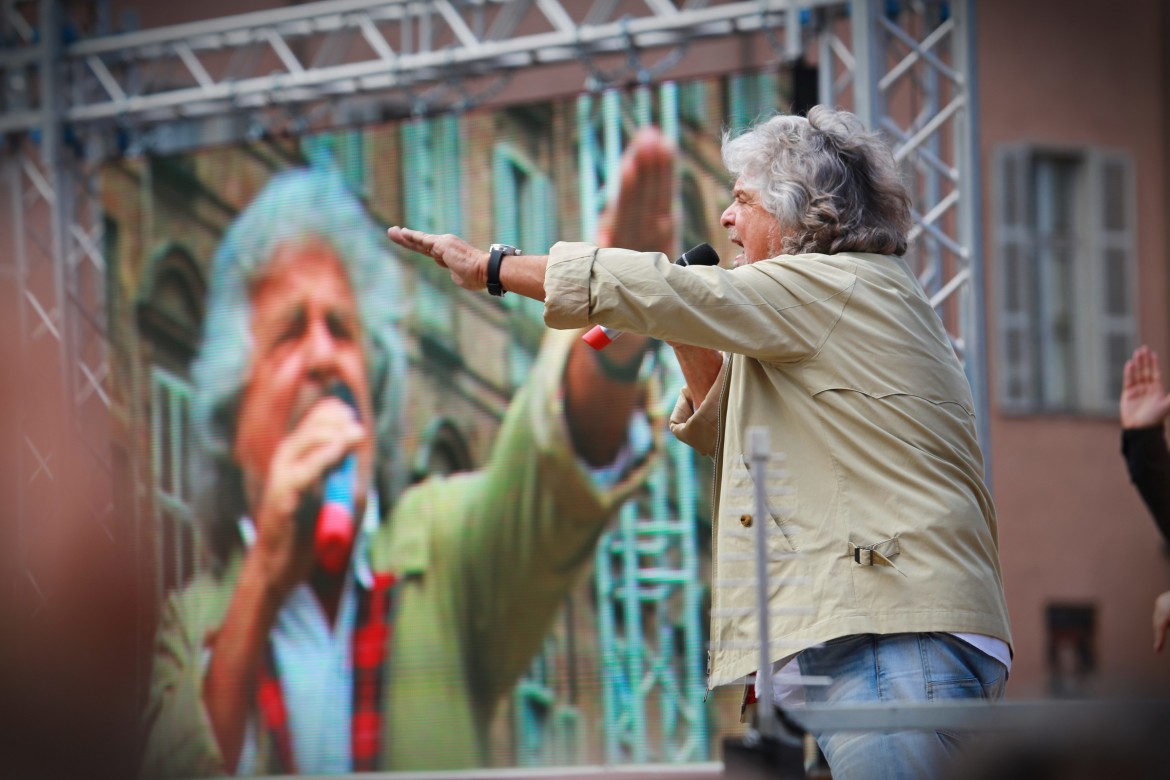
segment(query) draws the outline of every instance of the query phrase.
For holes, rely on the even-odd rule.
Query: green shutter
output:
[[[995,215],[997,258],[997,302],[996,322],[998,333],[998,382],[1001,403],[1005,408],[1018,411],[1029,410],[1038,402],[1035,305],[1037,292],[1035,288],[1035,254],[1033,244],[1033,228],[1029,215],[1031,192],[1029,172],[1030,156],[1026,149],[1004,149],[997,154]]]
[[[462,217],[460,149],[458,133],[458,115],[446,115],[428,120],[412,120],[402,126],[404,201],[406,226],[432,233],[462,233]]]
[[[1093,265],[1087,277],[1092,280],[1091,314],[1095,319],[1089,331],[1096,334],[1097,344],[1090,345],[1101,357],[1092,366],[1092,388],[1086,401],[1095,411],[1112,412],[1121,391],[1121,382],[1124,365],[1137,343],[1137,276],[1135,215],[1136,211],[1134,177],[1130,158],[1120,153],[1098,153],[1089,156],[1089,191],[1098,199],[1089,210],[1096,223],[1094,227],[1094,245],[1089,257]]]
[[[526,251],[520,236],[518,221],[520,194],[517,189],[517,178],[515,172],[514,156],[509,147],[498,143],[493,150],[493,180],[494,238],[497,242],[517,245]]]

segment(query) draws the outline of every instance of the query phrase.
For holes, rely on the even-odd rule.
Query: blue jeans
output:
[[[958,638],[944,633],[906,633],[886,635],[864,634],[840,638],[798,654],[801,674],[831,676],[831,685],[805,688],[807,702],[837,704],[950,700],[998,700],[1002,695],[1008,673],[1003,664]],[[831,731],[813,734],[827,760],[834,780],[866,780],[940,777],[959,755],[960,734],[946,731],[848,732]]]

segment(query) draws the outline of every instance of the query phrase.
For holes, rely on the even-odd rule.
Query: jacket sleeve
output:
[[[634,467],[618,484],[607,490],[598,489],[573,449],[564,416],[561,385],[570,345],[580,337],[578,332],[550,333],[529,379],[510,405],[484,469],[419,487],[395,512],[395,522],[426,522],[435,517],[429,537],[432,584],[448,589],[447,598],[464,627],[460,638],[479,704],[489,707],[514,684],[539,650],[555,615],[593,555],[597,541],[614,510],[642,480],[646,463]]]
[[[1162,426],[1122,430],[1122,450],[1130,478],[1152,515],[1165,540],[1170,544],[1170,456]]]
[[[600,249],[589,244],[561,242],[552,248],[545,274],[545,324],[556,329],[594,324],[750,357],[773,363],[796,363],[814,354],[825,342],[842,315],[858,280],[848,259],[813,254],[768,259],[731,270],[715,267],[678,267],[660,253],[641,253],[618,249]]]
[[[142,765],[142,778],[203,777],[227,774],[202,701],[202,669],[201,656],[206,642],[197,613],[208,606],[200,594],[184,591],[169,598],[162,616],[154,647],[151,685],[145,720],[147,738]]]

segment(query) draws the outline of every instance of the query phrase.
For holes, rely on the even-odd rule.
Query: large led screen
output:
[[[546,330],[537,301],[462,291],[429,259],[394,248],[384,234],[391,224],[458,234],[484,249],[497,241],[542,254],[557,240],[587,241],[671,253],[705,240],[731,259],[718,221],[729,191],[719,157],[720,131],[780,106],[783,86],[772,73],[748,75],[405,120],[375,126],[130,157],[106,164],[102,178],[109,262],[113,392],[128,414],[117,434],[128,450],[119,480],[135,487],[119,509],[137,516],[153,608],[142,772],[149,777],[542,766],[715,761],[720,738],[739,733],[739,691],[705,691],[711,465],[672,439],[664,421],[683,381],[667,347],[627,335],[599,354],[573,333]],[[647,126],[672,163],[652,165],[621,153]]]

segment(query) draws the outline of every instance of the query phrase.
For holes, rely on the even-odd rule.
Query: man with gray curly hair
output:
[[[188,777],[224,774],[336,774],[353,771],[469,768],[486,765],[489,726],[498,701],[527,668],[613,511],[645,478],[645,459],[626,444],[629,422],[643,392],[637,371],[648,341],[635,335],[603,363],[572,333],[546,339],[528,380],[513,399],[484,468],[404,487],[400,429],[406,358],[398,325],[406,300],[388,244],[336,172],[309,169],[276,175],[231,226],[214,258],[203,345],[193,369],[198,489],[217,565],[170,598],[160,620],[146,721],[145,777]],[[665,249],[673,244],[670,190],[674,151],[660,134],[650,132],[629,148],[615,207],[604,217],[598,239]],[[356,534],[328,557],[314,541],[321,506],[337,473],[346,473]]]
[[[779,699],[842,704],[1000,698],[1007,679],[1011,637],[998,556],[997,524],[975,431],[972,393],[939,318],[904,260],[911,205],[888,147],[848,112],[815,106],[806,118],[778,115],[724,141],[724,161],[735,178],[732,202],[720,219],[732,242],[742,248],[732,268],[677,267],[662,255],[559,242],[548,257],[510,258],[498,273],[505,288],[545,301],[545,322],[554,329],[596,324],[670,341],[687,381],[670,422],[676,436],[716,461],[709,687],[742,680],[757,670],[753,534],[743,529],[763,521],[769,528],[773,661]],[[856,733],[816,733],[835,779],[937,777],[960,746],[956,733],[934,732]],[[392,227],[391,239],[430,254],[464,288],[482,289],[489,256],[459,239]],[[773,446],[786,453],[783,473],[768,478],[769,516],[754,518],[742,501],[753,493],[747,431],[759,425],[768,429]]]

